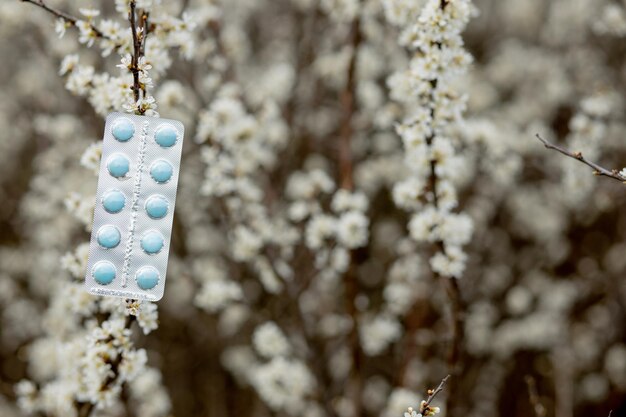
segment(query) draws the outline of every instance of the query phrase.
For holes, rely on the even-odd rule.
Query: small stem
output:
[[[616,169],[611,170],[607,169],[583,157],[582,152],[573,152],[569,150],[554,144],[548,141],[543,138],[538,134],[536,134],[537,139],[539,139],[543,143],[546,148],[557,151],[558,152],[573,159],[577,160],[590,167],[594,170],[594,175],[605,176],[617,180],[621,182],[626,182],[626,177],[622,176]]]
[[[138,63],[141,50],[141,42],[137,35],[136,18],[136,10],[135,12],[136,4],[134,0],[130,2],[129,16],[129,20],[131,28],[133,43],[133,53],[131,61],[131,65],[130,69],[133,75],[133,87],[132,87],[136,104],[139,100],[140,95],[139,72]]]
[[[546,417],[546,411],[545,407],[541,404],[536,385],[535,379],[532,376],[528,375],[524,378],[528,388],[529,399],[535,413],[536,417]]]
[[[351,146],[354,130],[352,125],[356,106],[355,99],[357,52],[362,39],[360,27],[360,17],[356,15],[352,24],[350,39],[352,53],[348,67],[346,84],[340,98],[342,118],[341,122],[338,155],[339,175],[340,188],[347,190],[354,190],[352,153]],[[354,393],[355,415],[361,415],[362,388],[361,367],[361,349],[359,341],[357,310],[355,304],[359,289],[355,260],[355,251],[350,251],[349,255],[350,259],[348,268],[344,276],[344,290],[347,313],[351,316],[354,324],[350,332],[349,339],[353,361],[351,372],[351,379],[354,384]]]
[[[428,390],[429,396],[420,406],[420,412],[423,416],[425,412],[429,410],[431,403],[435,398],[443,389],[450,377],[450,375],[447,375],[434,390]]]
[[[78,18],[67,13],[51,7],[46,4],[43,0],[20,0],[23,2],[32,4],[41,8],[52,14],[58,18],[62,19],[66,22],[75,27],[78,20]],[[97,37],[110,40],[110,38],[102,33],[98,28],[91,24],[90,25],[91,29]]]
[[[349,190],[353,190],[353,164],[351,152],[351,145],[353,133],[352,123],[354,114],[356,110],[355,98],[356,80],[356,68],[358,48],[362,38],[360,27],[360,20],[358,15],[352,23],[351,37],[352,53],[348,69],[348,74],[345,88],[341,95],[342,119],[340,132],[339,155],[339,167],[340,187]]]

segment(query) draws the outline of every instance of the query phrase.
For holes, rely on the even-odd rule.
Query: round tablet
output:
[[[116,273],[116,268],[111,262],[107,261],[99,261],[93,266],[92,271],[92,276],[96,282],[102,285],[106,285],[111,283],[115,279]]]
[[[130,161],[125,155],[117,153],[112,155],[108,158],[107,164],[107,168],[109,172],[113,177],[120,178],[126,176],[129,171],[130,165]]]
[[[171,178],[173,173],[173,166],[166,160],[161,159],[152,163],[150,167],[150,174],[154,180],[158,183],[164,183],[168,182]]]
[[[167,215],[169,205],[168,200],[164,196],[158,195],[151,195],[146,201],[145,205],[145,209],[149,217],[154,219],[158,219],[162,218]]]
[[[153,230],[148,231],[142,236],[140,244],[142,249],[149,254],[155,254],[161,251],[164,245],[164,239],[162,235],[158,232]]]
[[[121,142],[125,142],[131,139],[134,134],[135,130],[134,124],[127,118],[121,118],[114,122],[111,131],[115,139]]]
[[[120,191],[116,189],[112,189],[105,192],[102,197],[102,204],[105,210],[109,213],[113,214],[118,213],[124,208],[126,199],[124,194]]]
[[[155,139],[156,143],[162,147],[167,148],[172,146],[176,143],[178,134],[177,130],[173,126],[169,124],[163,124],[156,129],[155,135]]]
[[[112,225],[103,225],[98,231],[96,237],[99,245],[106,249],[110,249],[116,247],[120,242],[121,238],[121,234],[118,228]]]
[[[135,279],[139,287],[144,290],[148,290],[153,288],[157,285],[159,281],[160,275],[157,269],[151,266],[144,266],[137,271],[135,275]]]

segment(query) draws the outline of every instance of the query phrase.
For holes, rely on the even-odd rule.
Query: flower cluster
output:
[[[460,247],[469,242],[472,231],[472,220],[466,215],[451,212],[458,206],[457,191],[454,183],[466,169],[462,157],[457,150],[461,148],[457,131],[465,105],[465,99],[457,92],[452,83],[454,77],[464,72],[472,60],[470,55],[464,50],[461,35],[471,16],[471,2],[462,0],[444,1],[433,0],[426,2],[416,22],[409,22],[403,29],[399,42],[414,53],[407,70],[393,75],[388,81],[393,98],[403,103],[408,110],[402,122],[397,128],[405,149],[405,160],[411,174],[395,186],[393,192],[394,201],[399,207],[414,213],[409,228],[411,237],[418,242],[429,242],[439,246],[436,254],[432,256],[430,263],[434,272],[442,276],[459,278],[464,271],[467,257]],[[391,21],[397,24],[399,4],[388,4]],[[409,5],[407,13],[414,12]]]
[[[426,417],[440,410],[418,394],[447,372],[452,375],[440,398],[448,415],[499,416],[509,404],[528,404],[529,397],[523,386],[526,373],[537,380],[539,401],[579,413],[608,415],[608,403],[623,401],[626,390],[626,346],[623,333],[625,221],[619,182],[594,176],[579,162],[545,150],[534,134],[606,167],[613,176],[626,175],[624,133],[624,3],[613,0],[375,0],[201,1],[119,0],[82,9],[68,0],[0,3],[3,93],[0,97],[0,172],[0,367],[5,389],[0,390],[0,415],[110,416],[237,415]],[[157,304],[93,297],[82,289],[101,150],[102,117],[113,110],[181,120],[186,131],[164,300]]]

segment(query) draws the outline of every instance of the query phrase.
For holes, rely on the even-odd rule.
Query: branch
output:
[[[420,412],[422,415],[430,409],[430,404],[439,393],[443,390],[446,383],[450,377],[450,375],[445,376],[435,390],[428,390],[429,397],[424,401],[420,404]]]
[[[106,389],[116,381],[119,375],[119,367],[123,359],[121,351],[116,358],[110,362],[112,374],[108,376],[106,380],[103,383],[100,389],[102,391]],[[96,403],[91,402],[75,401],[75,406],[79,417],[91,417],[92,413],[96,407]],[[125,317],[124,329],[130,329],[136,317],[132,315],[129,315]],[[105,341],[106,342],[111,341],[109,340]]]
[[[81,19],[64,12],[49,6],[42,0],[20,0],[23,2],[32,4],[41,8],[70,24],[71,26],[76,27],[76,23]],[[89,23],[90,28],[94,33],[97,37],[109,40],[111,40],[109,37],[102,33],[103,32],[93,25],[94,24]]]
[[[528,375],[524,378],[528,388],[529,399],[535,413],[536,417],[546,417],[546,409],[540,401],[535,380],[532,376]]]
[[[592,174],[600,176],[605,176],[622,182],[626,182],[626,177],[622,175],[616,169],[609,170],[583,157],[582,152],[573,152],[567,149],[563,148],[548,141],[543,138],[538,134],[535,136],[543,143],[546,148],[557,151],[558,152],[573,159],[577,160],[590,167],[594,170]]]
[[[352,53],[347,71],[346,85],[340,96],[341,114],[341,121],[338,151],[339,183],[341,188],[350,191],[354,189],[352,152],[351,148],[352,138],[354,131],[352,123],[356,107],[355,93],[356,89],[356,70],[358,49],[362,39],[360,23],[360,17],[357,13],[352,23],[350,38]],[[354,383],[354,404],[356,405],[355,414],[361,415],[361,401],[363,391],[361,369],[362,363],[357,322],[356,300],[359,289],[355,259],[355,250],[350,250],[349,255],[349,265],[343,278],[344,282],[344,293],[347,313],[351,316],[354,323],[349,335],[350,345],[353,361],[350,376]]]
[[[341,95],[342,117],[339,142],[339,165],[340,187],[351,191],[353,187],[353,165],[351,151],[351,144],[353,132],[352,122],[353,116],[356,110],[355,99],[357,54],[362,38],[359,15],[352,22],[351,37],[352,55],[349,64],[347,78],[345,88]]]
[[[432,408],[430,405],[436,396],[443,390],[445,385],[447,381],[450,377],[450,375],[447,375],[434,390],[429,388],[428,393],[429,397],[425,400],[421,402],[419,409],[419,415],[424,416],[431,416],[439,412],[439,407]],[[406,415],[413,416],[416,414],[412,407],[408,407],[408,413],[405,413],[405,417]]]
[[[129,20],[131,28],[133,43],[133,52],[130,69],[132,73],[133,77],[133,91],[135,102],[139,101],[140,88],[139,79],[139,66],[138,68],[139,55],[141,51],[141,39],[138,37],[136,23],[136,11],[135,13],[136,2],[131,0],[129,11]]]

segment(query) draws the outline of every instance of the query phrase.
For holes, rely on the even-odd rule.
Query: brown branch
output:
[[[48,12],[70,24],[71,26],[75,27],[77,23],[80,19],[67,13],[51,7],[46,4],[43,0],[20,0],[23,2],[32,4],[39,7]],[[97,37],[105,39],[110,40],[110,38],[104,34],[96,27],[90,23],[90,28],[94,33]]]
[[[360,27],[360,20],[358,15],[352,23],[351,36],[352,55],[349,64],[346,84],[341,96],[342,119],[340,131],[339,152],[339,167],[340,187],[349,190],[353,190],[353,164],[351,152],[351,145],[353,133],[353,127],[352,125],[354,113],[356,112],[355,93],[356,87],[356,69],[358,48],[361,42],[362,38]]]
[[[339,176],[340,187],[350,191],[354,188],[352,155],[351,144],[354,131],[352,123],[356,108],[355,94],[356,90],[356,74],[357,54],[362,38],[360,23],[360,17],[357,15],[352,23],[350,38],[352,53],[348,66],[346,84],[340,96],[341,110],[341,122],[338,154]],[[358,313],[355,304],[359,289],[355,259],[355,251],[350,251],[349,265],[344,276],[344,293],[347,313],[352,317],[354,323],[349,335],[349,339],[353,361],[351,376],[354,383],[354,403],[356,407],[355,414],[360,416],[362,397],[361,362],[362,357],[357,323],[357,317]]]
[[[119,375],[118,370],[123,358],[121,352],[114,360],[110,362],[111,367],[112,375],[108,376],[100,388],[100,391],[107,389],[110,385],[116,381]],[[96,404],[91,402],[86,402],[76,401],[75,406],[78,412],[78,417],[90,417],[92,413],[95,408]],[[136,317],[132,315],[128,315],[125,319],[124,328],[130,329]],[[108,340],[104,342],[110,341],[111,339]]]
[[[457,278],[452,277],[444,280],[448,297],[451,303],[451,326],[452,336],[448,354],[448,369],[452,374],[457,375],[462,351],[462,342],[464,337],[463,330],[463,318],[462,313],[464,309]],[[453,382],[451,385],[455,385]]]
[[[132,88],[136,104],[139,101],[140,91],[138,62],[141,50],[141,41],[137,34],[136,19],[136,3],[134,0],[130,2],[129,15],[129,20],[131,28],[133,43],[133,54],[131,60],[130,70],[133,76],[133,86]]]
[[[546,148],[556,151],[575,160],[579,161],[593,169],[593,175],[604,176],[623,182],[626,182],[626,178],[615,169],[611,170],[605,168],[583,157],[582,152],[574,152],[554,144],[541,137],[539,134],[536,134],[537,139],[541,141]]]
[[[426,415],[430,408],[431,403],[435,398],[443,389],[450,377],[450,375],[448,375],[442,379],[438,386],[433,390],[432,389],[428,390],[429,397],[424,401],[420,405],[420,414]]]
[[[528,375],[524,378],[528,388],[529,400],[533,408],[536,417],[546,417],[546,410],[540,400],[537,389],[535,380],[532,376]]]

